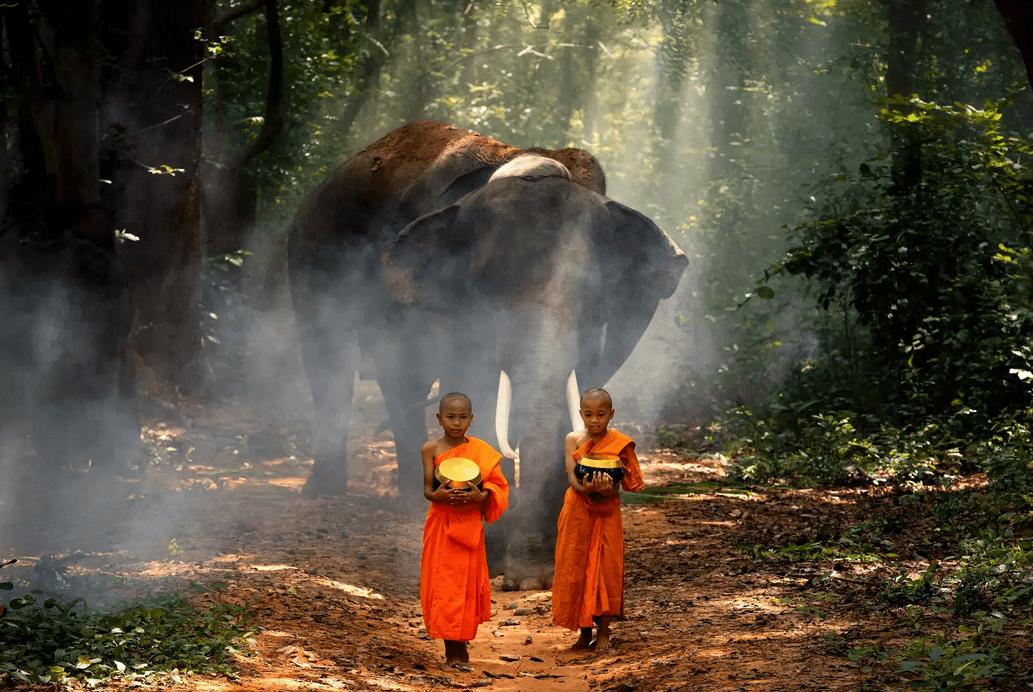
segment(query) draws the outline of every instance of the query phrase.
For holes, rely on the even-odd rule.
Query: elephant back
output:
[[[420,216],[442,208],[486,184],[494,171],[523,153],[532,153],[558,161],[568,170],[573,181],[600,194],[605,194],[605,176],[597,160],[588,152],[574,148],[555,150],[536,148],[525,150],[440,121],[421,120],[409,123],[389,133],[343,163],[303,201],[296,216],[291,243],[297,249],[316,248],[326,241],[335,242],[351,237],[360,242],[385,242],[407,224]]]
[[[570,179],[588,189],[601,195],[606,195],[606,184],[605,175],[597,159],[587,151],[576,148],[566,148],[559,150],[551,150],[534,147],[526,150],[526,153],[536,154],[554,159],[563,165],[570,172]]]

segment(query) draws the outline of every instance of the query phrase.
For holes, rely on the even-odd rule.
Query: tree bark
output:
[[[1033,0],[994,0],[995,5],[1015,43],[1021,55],[1026,67],[1028,80],[1033,86]]]
[[[916,92],[915,72],[917,61],[920,28],[925,19],[924,0],[882,0],[889,27],[889,44],[886,59],[886,88],[888,97],[897,94],[908,96]]]
[[[890,97],[897,95],[908,97],[917,91],[916,70],[921,29],[925,19],[924,0],[882,0],[888,22],[889,40],[886,58],[886,95]],[[921,177],[922,165],[919,145],[900,136],[895,136],[897,152],[894,158],[892,172],[894,182],[893,192],[903,194],[912,188]],[[903,112],[908,109],[898,104],[892,104],[891,108]]]
[[[347,102],[337,124],[339,136],[343,138],[348,136],[362,108],[378,80],[382,69],[388,57],[385,50],[381,12],[381,0],[365,0],[364,4],[366,11],[365,30],[372,44],[360,68],[354,92]]]
[[[216,36],[231,21],[264,6],[270,59],[264,123],[257,136],[246,145],[234,151],[227,150],[232,126],[228,121],[224,86],[230,77],[221,60],[217,61],[215,72],[217,96],[209,145],[216,161],[202,163],[200,170],[203,215],[205,227],[205,254],[209,257],[219,256],[247,248],[256,224],[258,196],[254,179],[247,165],[270,147],[282,131],[284,122],[284,89],[282,41],[277,0],[262,0],[238,5],[214,21],[207,32],[210,38]]]
[[[37,460],[32,477],[42,480],[61,467],[115,469],[115,459],[133,464],[139,441],[139,425],[135,410],[135,386],[124,367],[130,361],[125,349],[130,305],[112,224],[101,210],[98,113],[97,28],[94,2],[67,4],[57,0],[11,3],[0,8],[11,64],[3,66],[19,105],[17,151],[23,172],[12,196],[16,203],[7,207],[0,244],[0,316],[0,383],[8,398],[0,409],[0,427],[17,418],[26,421]]]
[[[108,0],[102,7],[102,20],[106,29],[105,44],[116,60],[103,77],[103,130],[109,138],[105,159],[117,225],[141,239],[125,245],[128,272],[138,311],[134,333],[137,352],[158,376],[187,392],[197,391],[204,382],[205,364],[199,313],[201,259],[198,169],[201,150],[201,43],[195,39],[194,32],[205,26],[207,3],[203,0],[169,3],[162,0]]]
[[[711,105],[713,131],[711,141],[715,153],[711,161],[710,180],[717,180],[731,176],[736,168],[732,161],[742,149],[733,145],[746,137],[746,105],[743,98],[748,58],[747,35],[750,25],[749,9],[742,0],[727,0],[717,4],[716,29],[715,33],[716,65],[708,89],[713,91]]]

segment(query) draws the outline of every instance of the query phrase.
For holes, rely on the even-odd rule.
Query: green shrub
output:
[[[908,427],[926,420],[956,417],[962,433],[984,434],[1001,413],[1024,409],[1030,402],[1030,381],[1033,377],[1033,306],[1029,301],[1033,280],[1031,175],[1024,163],[1033,152],[1028,139],[1000,131],[1003,101],[980,108],[962,104],[945,105],[897,96],[885,101],[880,117],[893,145],[851,170],[827,178],[812,189],[810,219],[790,230],[791,247],[783,259],[765,271],[755,295],[770,298],[783,292],[788,296],[779,309],[800,315],[795,321],[771,314],[777,300],[754,301],[748,312],[767,314],[767,325],[785,324],[783,331],[763,335],[766,343],[778,342],[778,349],[743,349],[737,368],[745,372],[764,370],[772,357],[782,358],[787,376],[779,380],[758,410],[781,422],[783,412],[821,414],[847,409],[871,421]],[[742,319],[756,326],[756,314]]]
[[[0,684],[25,683],[64,683],[76,678],[92,686],[108,678],[146,679],[165,676],[176,680],[182,673],[217,673],[233,675],[231,660],[247,632],[247,614],[241,606],[220,603],[208,611],[200,611],[177,593],[157,596],[107,612],[90,611],[81,600],[65,602],[50,597],[41,602],[31,593],[10,600],[5,610],[0,611]],[[12,582],[1,582],[0,590],[12,591]]]

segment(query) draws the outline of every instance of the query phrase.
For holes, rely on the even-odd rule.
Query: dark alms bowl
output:
[[[586,475],[596,472],[604,472],[613,479],[614,485],[618,485],[624,478],[624,470],[619,456],[610,454],[601,454],[587,453],[576,464],[574,470],[575,476],[579,482],[584,482]]]

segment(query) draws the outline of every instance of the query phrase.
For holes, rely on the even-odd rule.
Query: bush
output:
[[[179,594],[157,596],[108,612],[91,612],[81,600],[65,602],[51,597],[40,603],[32,593],[9,600],[6,610],[0,606],[0,684],[25,683],[66,683],[71,679],[78,679],[90,685],[112,678],[143,680],[163,676],[178,679],[180,674],[190,672],[232,674],[231,660],[247,631],[247,615],[239,605],[221,604],[206,612],[198,610]],[[0,590],[12,591],[12,582],[1,582]]]
[[[968,431],[985,432],[1000,413],[1025,408],[1030,402],[1029,380],[1033,377],[1033,308],[1027,300],[1033,286],[1033,251],[1029,248],[1033,216],[1029,172],[1020,162],[1029,158],[1033,148],[1028,140],[999,131],[1002,102],[980,109],[961,104],[945,105],[898,97],[886,101],[880,117],[896,145],[861,164],[856,173],[836,175],[818,195],[811,220],[790,230],[791,247],[783,260],[765,272],[763,297],[772,297],[776,278],[791,274],[804,282],[803,292],[827,319],[812,314],[797,332],[816,342],[806,347],[784,338],[782,352],[800,353],[790,378],[774,392],[769,402],[804,402],[822,412],[846,408],[903,426],[968,411],[965,423]],[[798,283],[781,282],[790,295],[798,294]]]

